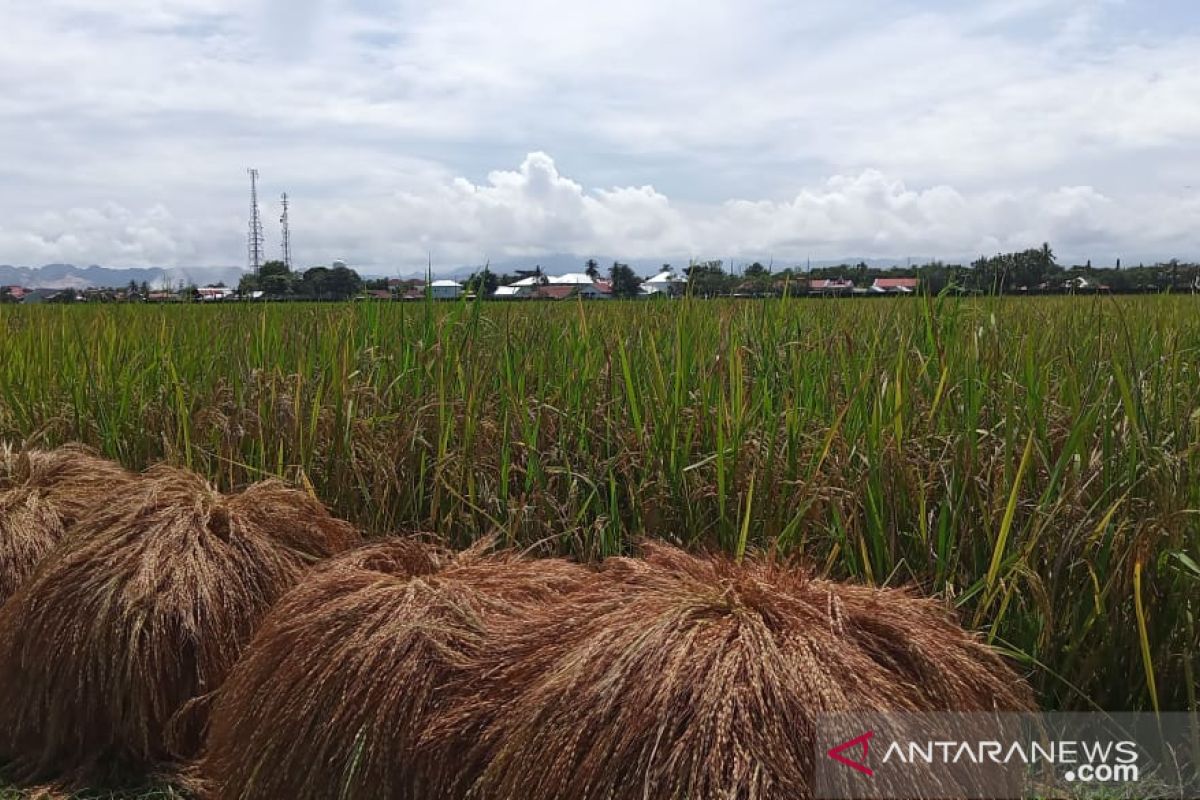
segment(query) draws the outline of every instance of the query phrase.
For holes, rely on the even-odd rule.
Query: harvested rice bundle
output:
[[[6,442],[0,442],[0,491],[10,487],[10,476],[14,473],[18,456],[18,451]]]
[[[170,753],[163,739],[168,724],[181,708],[219,686],[271,604],[300,580],[311,563],[335,553],[357,538],[348,524],[334,519],[309,496],[270,484],[227,499],[192,472],[156,467],[133,489],[111,496],[107,504],[74,526],[70,547],[59,547],[0,611],[0,760],[17,779],[104,783],[141,774],[174,755],[187,756],[198,747],[204,714],[193,709],[194,724],[179,736],[180,753]]]
[[[271,613],[214,702],[207,747],[193,788],[199,796],[233,800],[323,800],[340,797],[380,799],[445,797],[437,782],[442,764],[418,754],[419,739],[430,721],[446,704],[445,685],[479,663],[472,659],[494,626],[527,615],[528,609],[573,591],[592,577],[590,570],[559,560],[530,562],[471,550],[436,572],[437,560],[404,541],[373,545],[335,559],[286,596]]]
[[[0,606],[4,603],[34,571],[38,565],[63,537],[64,529],[61,517],[38,490],[14,489],[0,493]]]
[[[106,506],[116,498],[125,495],[139,479],[136,474],[128,471],[115,462],[104,458],[88,448],[78,445],[68,445],[47,451],[32,450],[19,455],[11,479],[15,484],[40,490],[45,498],[55,507],[67,527],[98,508]]]
[[[537,606],[520,623],[496,628],[476,658],[494,667],[485,680],[462,681],[451,693],[454,705],[439,716],[425,740],[431,753],[458,753],[446,797],[546,799],[734,798],[738,800],[789,800],[813,796],[813,752],[818,714],[849,711],[1026,710],[1032,702],[1022,683],[990,652],[952,622],[941,605],[897,592],[848,587],[757,564],[740,566],[722,558],[696,558],[669,547],[654,546],[644,560],[613,559],[599,577],[564,602]]]
[[[50,451],[34,451],[18,453],[6,447],[0,454],[0,485],[8,489],[0,492],[0,605],[11,596],[61,540],[69,526],[89,510],[108,504],[114,494],[124,492],[138,479],[133,474],[81,447],[69,446]]]
[[[460,562],[478,557],[482,552],[477,550],[458,555],[437,545],[409,536],[396,536],[360,546],[342,553],[322,564],[318,569],[317,575],[327,570],[338,572],[359,570],[397,577],[429,575],[437,572],[453,563],[456,559]]]

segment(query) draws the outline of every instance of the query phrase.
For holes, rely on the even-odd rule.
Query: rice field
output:
[[[734,554],[768,550],[804,561],[824,576],[889,586],[908,585],[951,599],[964,623],[1019,660],[1045,707],[1065,709],[1196,709],[1200,590],[1200,297],[1143,297],[712,301],[610,303],[0,307],[0,441],[46,446],[81,440],[135,470],[164,459],[206,475],[226,491],[275,475],[312,491],[336,514],[376,534],[423,530],[456,547],[493,533],[514,546],[590,559],[625,553],[643,537]]]

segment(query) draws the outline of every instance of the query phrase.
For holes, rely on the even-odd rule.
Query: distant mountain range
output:
[[[148,284],[155,289],[173,289],[181,284],[202,286],[221,282],[235,287],[246,269],[239,267],[176,267],[112,268],[95,265],[83,267],[67,264],[50,264],[38,267],[0,265],[0,286],[17,285],[34,289],[77,289],[126,286],[131,281]],[[563,253],[492,261],[489,266],[492,272],[499,275],[540,266],[547,275],[583,271],[587,258]],[[670,263],[678,272],[688,265],[688,258],[629,259],[595,256],[603,274],[616,259],[628,264],[638,273],[647,276],[657,273],[663,263]],[[365,277],[424,277],[423,271],[406,268],[390,271],[382,267],[356,267],[357,271]],[[436,277],[465,278],[484,266],[480,264],[471,266],[462,265],[449,270],[435,266]],[[891,259],[865,259],[871,267],[895,267],[904,265],[906,261]],[[861,259],[851,259],[811,261],[811,267],[858,263]],[[782,269],[795,264],[778,262],[773,264],[774,269]],[[739,258],[736,263],[740,269],[752,260]],[[770,263],[769,259],[763,258],[762,263]],[[912,264],[924,263],[913,259]]]
[[[67,264],[51,264],[39,267],[21,267],[0,265],[0,285],[19,285],[27,288],[58,289],[80,289],[96,287],[122,287],[133,281],[139,284],[145,282],[153,288],[176,288],[180,283],[202,285],[221,282],[235,286],[245,271],[237,267],[110,268],[98,266],[79,267]]]

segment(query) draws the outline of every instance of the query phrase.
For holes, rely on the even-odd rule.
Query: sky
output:
[[[1200,5],[1193,0],[927,0],[604,0],[395,0],[3,0],[0,20],[0,263],[29,266],[57,262],[122,266],[245,266],[249,166],[258,168],[268,256],[279,253],[279,193],[290,194],[294,259],[303,266],[341,259],[369,273],[448,271],[466,265],[559,254],[629,259],[769,261],[777,266],[844,258],[963,260],[1049,242],[1066,263],[1200,259]]]

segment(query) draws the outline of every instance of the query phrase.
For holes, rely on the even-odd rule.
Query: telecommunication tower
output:
[[[289,219],[288,213],[289,207],[288,195],[284,192],[281,197],[282,209],[282,214],[280,218],[282,241],[282,255],[283,261],[286,266],[290,270],[292,266]]]
[[[257,201],[257,182],[259,174],[257,169],[252,168],[248,170],[251,180],[251,212],[248,236],[248,253],[249,265],[255,275],[259,273],[262,261],[262,254],[264,238],[262,224]]]

